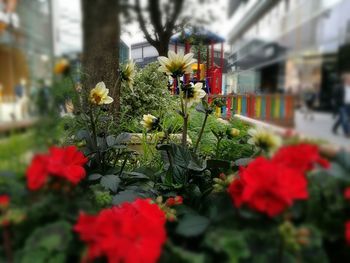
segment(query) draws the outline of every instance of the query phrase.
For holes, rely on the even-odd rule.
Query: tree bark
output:
[[[119,0],[113,0],[109,1],[103,0],[82,0],[83,40],[83,53],[82,62],[83,84],[84,90],[88,93],[99,81],[104,81],[114,99],[114,108],[117,113],[120,109],[120,85],[116,85],[118,76],[119,60],[120,23],[119,18]]]

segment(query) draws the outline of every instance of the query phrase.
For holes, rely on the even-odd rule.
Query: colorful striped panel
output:
[[[219,118],[220,116],[221,118],[221,108],[220,107],[216,107],[215,112],[215,116]]]
[[[221,107],[221,116],[222,118],[226,118],[227,116],[227,110],[226,106],[222,106],[224,107]]]
[[[256,101],[255,103],[256,98],[255,96],[251,96],[251,102],[250,100],[251,104],[250,111],[250,116],[253,118],[255,118],[256,114],[255,111],[256,105]]]
[[[255,102],[255,115],[257,119],[260,119],[261,117],[261,96],[257,96]]]
[[[241,99],[241,114],[244,116],[248,115],[247,114],[247,101],[246,96],[242,96]]]
[[[250,117],[251,115],[251,110],[250,112],[251,108],[251,97],[248,95],[245,96],[246,100],[246,116]]]
[[[286,97],[282,95],[280,95],[280,118],[282,119],[286,119],[285,112],[285,103]]]
[[[261,119],[266,119],[266,96],[262,96],[261,99]]]
[[[227,97],[226,102],[227,113],[226,114],[227,118],[231,118],[231,108],[232,102],[231,104],[232,99],[231,97]]]
[[[275,103],[274,108],[274,117],[275,119],[279,119],[280,117],[280,109],[281,105],[280,101],[280,97],[279,95],[275,95],[274,98]]]
[[[242,98],[243,97],[239,96],[237,98],[237,114],[241,114],[242,110]]]
[[[271,114],[272,104],[271,95],[267,95],[266,98],[266,109],[265,118],[266,120],[270,120],[271,118]]]

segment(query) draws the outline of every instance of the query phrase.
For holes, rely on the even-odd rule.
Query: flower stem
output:
[[[187,114],[183,117],[184,121],[183,129],[182,140],[182,145],[185,146],[186,146],[187,142],[187,137],[188,121],[188,116]]]
[[[208,113],[205,113],[205,117],[201,128],[200,132],[198,136],[198,138],[195,145],[194,152],[196,153],[197,150],[199,146],[199,144],[201,140],[204,130],[206,125],[207,119],[209,115]]]
[[[184,102],[183,94],[184,94],[181,86],[180,88],[180,79],[178,76],[176,79],[180,92],[179,92],[181,107],[181,115],[183,119],[184,125],[183,123],[182,141],[182,145],[185,146],[187,145],[187,139],[188,121],[187,106],[186,99]],[[187,99],[187,94],[186,97]]]
[[[93,145],[97,153],[97,162],[100,167],[101,165],[101,157],[100,152],[98,148],[97,139],[96,124],[96,120],[94,118],[93,113],[93,109],[94,108],[90,107],[90,112],[89,117],[90,115],[90,120],[91,128],[93,136]]]
[[[217,138],[218,142],[217,140],[216,151],[216,158],[218,158],[219,154],[220,145],[222,138],[220,137]]]

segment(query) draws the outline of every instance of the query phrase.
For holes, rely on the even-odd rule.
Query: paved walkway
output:
[[[328,113],[315,113],[313,121],[309,119],[305,120],[303,114],[298,110],[295,115],[295,129],[299,132],[307,136],[314,138],[318,138],[326,140],[339,146],[350,147],[350,139],[344,137],[343,132],[341,127],[340,127],[337,135],[333,134],[331,130],[335,119],[333,119],[332,115]]]

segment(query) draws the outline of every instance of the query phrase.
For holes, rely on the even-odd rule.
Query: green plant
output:
[[[123,124],[129,124],[130,120],[138,124],[142,117],[142,115],[150,113],[157,116],[161,116],[168,112],[170,108],[175,108],[176,102],[175,98],[167,91],[168,79],[164,74],[158,71],[159,63],[151,63],[144,68],[137,71],[134,80],[134,86],[133,91],[128,88],[123,88],[121,93],[122,117],[121,121],[124,131],[130,130],[129,126]],[[131,131],[137,130],[140,131],[140,125],[138,128],[135,124],[135,130],[131,126]]]

